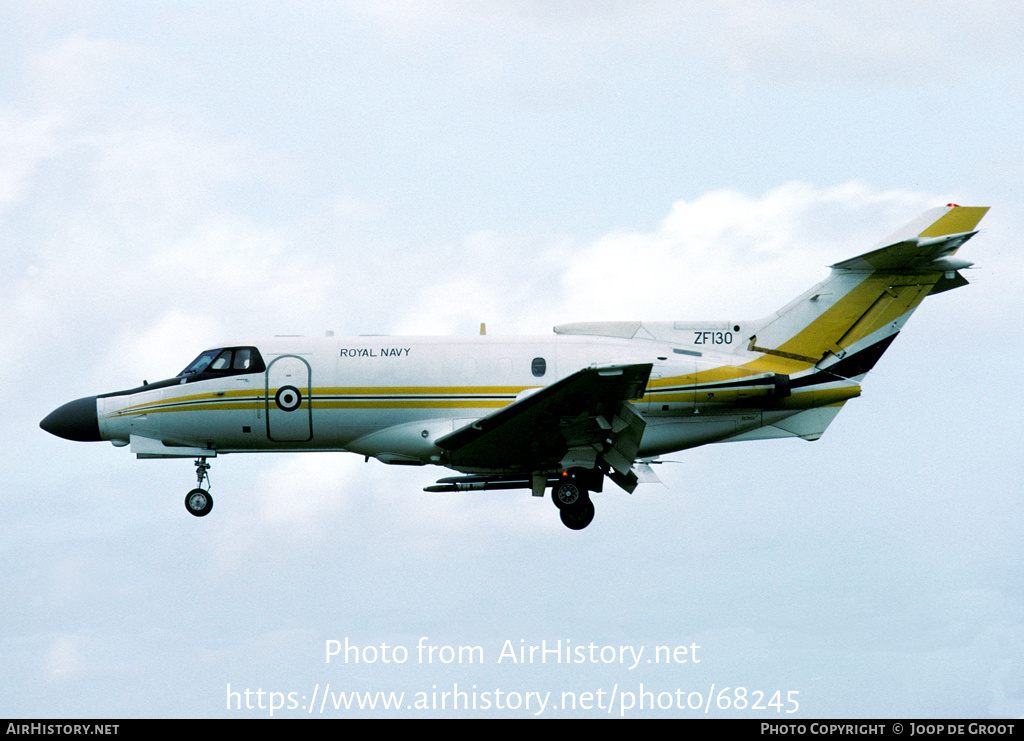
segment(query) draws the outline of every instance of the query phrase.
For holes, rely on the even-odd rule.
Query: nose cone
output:
[[[93,396],[76,400],[63,405],[52,412],[40,422],[40,428],[56,436],[73,441],[101,441],[98,422],[97,407],[97,397]]]

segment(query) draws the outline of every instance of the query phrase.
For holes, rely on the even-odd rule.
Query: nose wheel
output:
[[[203,517],[211,511],[213,506],[213,500],[209,492],[201,488],[195,488],[186,495],[185,502],[186,509],[191,514],[197,517]]]
[[[211,467],[206,458],[200,458],[195,461],[197,480],[197,487],[188,492],[185,498],[185,507],[190,514],[197,517],[203,517],[211,511],[213,506],[213,499],[208,490],[203,488],[204,481],[209,487],[209,480],[208,471]]]

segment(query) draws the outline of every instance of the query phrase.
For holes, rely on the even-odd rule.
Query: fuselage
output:
[[[725,439],[822,404],[822,398],[800,400],[790,394],[788,377],[738,365],[745,353],[723,353],[694,346],[715,340],[699,331],[679,334],[690,343],[571,335],[511,337],[277,337],[239,342],[204,352],[192,365],[208,362],[200,372],[187,370],[173,379],[96,397],[99,438],[132,447],[141,457],[190,457],[233,452],[343,450],[395,464],[445,464],[444,455],[433,441],[582,368],[620,364],[651,363],[653,367],[646,394],[631,404],[647,421],[639,454],[645,458]],[[845,390],[833,395],[832,403],[857,394],[844,383]]]

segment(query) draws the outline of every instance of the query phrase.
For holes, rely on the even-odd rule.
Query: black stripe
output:
[[[804,387],[833,381],[837,376],[845,379],[865,374],[871,370],[899,333],[897,332],[874,344],[855,353],[845,357],[825,370],[821,370],[803,377],[793,379],[791,383],[792,388]]]

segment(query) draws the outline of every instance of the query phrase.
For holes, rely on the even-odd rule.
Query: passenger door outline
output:
[[[265,403],[268,439],[273,442],[308,442],[313,438],[312,417],[312,399],[311,366],[307,360],[297,355],[287,354],[277,357],[269,363],[265,376]]]

